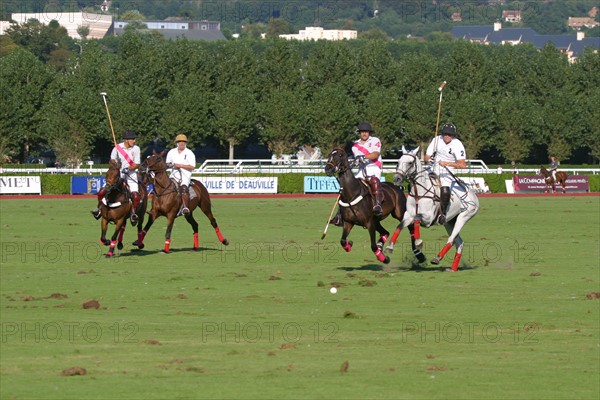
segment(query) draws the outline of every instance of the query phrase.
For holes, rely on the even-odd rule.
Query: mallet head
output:
[[[442,81],[444,82],[439,86],[438,91],[440,91],[441,92],[444,88],[447,82],[446,81]]]
[[[101,92],[100,95],[104,97],[108,96],[107,95],[107,93],[105,92]]]

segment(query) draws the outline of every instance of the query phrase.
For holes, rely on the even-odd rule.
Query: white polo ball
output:
[[[331,287],[330,289],[330,293],[332,294],[336,294],[337,292],[337,288],[335,287]]]

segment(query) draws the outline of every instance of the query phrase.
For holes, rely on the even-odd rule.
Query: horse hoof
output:
[[[101,244],[102,244],[106,246],[109,246],[111,242],[110,241],[106,239],[107,240],[102,240],[102,239],[100,240]]]
[[[222,244],[226,246],[229,245],[229,241],[226,239],[225,238],[222,242]]]
[[[140,249],[144,249],[145,245],[143,244],[141,244],[136,246]]]
[[[389,246],[385,248],[384,253],[389,254],[393,254],[393,247],[391,247]]]
[[[420,254],[416,256],[417,259],[419,263],[424,263],[426,260],[426,256],[424,254],[420,253]]]
[[[162,249],[160,253],[163,254],[170,254],[170,251],[163,250]]]
[[[112,258],[113,254],[111,253],[109,253],[105,255],[105,258]]]
[[[134,240],[136,241],[132,242],[133,247],[134,246],[138,246],[138,240]]]
[[[385,264],[389,264],[390,262],[390,258],[386,256],[383,262]]]
[[[124,247],[122,242],[119,242],[117,245],[117,249],[120,250],[124,249],[122,248]]]
[[[437,265],[439,264],[441,260],[440,258],[436,256],[436,257],[431,260],[431,264]]]

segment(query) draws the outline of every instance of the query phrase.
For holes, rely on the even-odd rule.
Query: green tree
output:
[[[255,93],[244,86],[234,86],[232,85],[223,91],[215,93],[215,99],[212,108],[213,124],[215,131],[215,136],[221,144],[229,146],[229,160],[234,159],[234,150],[236,145],[243,144],[250,136],[256,127],[258,118],[256,103]]]
[[[3,143],[3,154],[25,161],[29,155],[42,147],[46,142],[44,137],[40,135],[38,127],[43,123],[39,112],[43,103],[45,90],[52,81],[54,74],[29,51],[22,49],[17,49],[0,59],[0,86],[2,90],[2,95],[0,103],[0,137],[9,139],[8,143]]]
[[[316,144],[322,149],[324,154],[334,147],[343,145],[348,141],[356,139],[355,132],[355,128],[359,121],[358,107],[352,98],[348,95],[346,90],[342,85],[334,84],[329,84],[316,89],[307,108],[310,125],[317,136],[318,140]]]
[[[72,43],[72,39],[70,39],[65,28],[59,25],[57,21],[53,20],[47,25],[43,24],[39,21],[35,19],[31,19],[22,24],[14,23],[6,30],[6,34],[11,38],[14,43],[30,51],[43,62],[49,59],[51,52],[60,49],[68,49]]]
[[[262,128],[259,133],[262,141],[267,144],[268,148],[275,153],[278,157],[282,155],[295,152],[296,148],[305,143],[312,144],[316,138],[310,136],[312,132],[307,129],[309,125],[307,119],[305,98],[301,90],[284,89],[280,90],[274,89],[264,97],[260,105],[260,110],[262,118]]]
[[[288,34],[292,32],[291,25],[286,19],[282,18],[273,18],[269,20],[266,30],[266,39],[273,38],[278,38],[282,34]]]

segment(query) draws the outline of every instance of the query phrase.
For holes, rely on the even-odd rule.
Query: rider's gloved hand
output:
[[[435,162],[436,152],[434,152],[430,157],[427,163],[431,166],[435,164]]]
[[[166,167],[168,168],[172,168],[174,167],[174,163],[170,162],[168,163],[166,163]]]
[[[129,173],[129,169],[128,167],[124,167],[121,171],[123,173]]]

